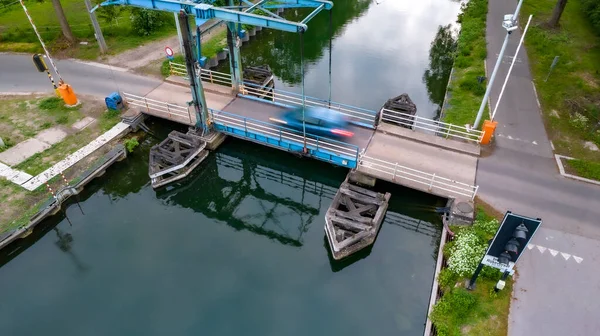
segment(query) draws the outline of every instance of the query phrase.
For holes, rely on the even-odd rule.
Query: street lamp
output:
[[[488,84],[474,123],[472,128],[477,129],[481,120],[482,115],[489,97],[496,75],[503,58],[511,33],[517,29],[518,29],[517,21],[519,12],[523,2],[523,0],[520,0],[518,4],[514,14],[505,14],[503,20],[502,27],[506,29],[507,33],[497,60]]]

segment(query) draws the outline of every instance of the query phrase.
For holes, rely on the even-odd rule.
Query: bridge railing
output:
[[[458,139],[476,143],[480,143],[483,136],[483,132],[478,130],[468,129],[465,127],[451,124],[431,119],[405,113],[390,110],[383,108],[381,111],[380,116],[381,120],[390,123],[394,123],[414,129],[423,130],[433,132],[437,135],[446,138]]]
[[[301,153],[305,142],[308,154],[317,159],[352,168],[355,168],[358,162],[359,154],[359,149],[357,146],[338,141],[332,139],[324,138],[308,134],[305,139],[302,133],[294,130],[277,125],[217,110],[209,109],[212,121],[217,130],[238,137],[257,142],[274,147],[286,149],[290,151],[297,151]]]
[[[210,70],[201,68],[200,71],[202,81],[209,82],[214,84],[218,84],[231,87],[232,81],[232,76],[229,74]],[[170,69],[170,74],[176,76],[180,76],[187,79],[188,78],[187,71],[185,64],[169,61]]]
[[[324,107],[336,111],[350,119],[350,121],[358,125],[367,127],[374,128],[377,116],[377,112],[371,110],[321,99],[309,96],[305,96],[305,102],[306,106],[315,107]],[[302,95],[288,91],[271,88],[266,88],[256,84],[244,82],[240,88],[242,95],[260,97],[283,105],[294,106],[302,106]],[[201,78],[203,81],[227,86],[231,86],[233,77],[229,74],[206,69],[200,69],[201,73]],[[187,78],[187,70],[185,64],[170,61],[170,74]]]
[[[325,100],[309,96],[305,96],[305,105],[311,107],[324,107],[335,111],[347,117],[352,122],[358,125],[373,128],[378,114],[374,111],[353,106]],[[240,90],[243,95],[261,96],[276,103],[294,106],[302,106],[303,102],[302,95],[282,90],[270,88],[263,88],[255,84],[245,82]]]
[[[425,172],[416,169],[410,168],[394,163],[371,157],[362,154],[359,159],[359,165],[378,172],[389,175],[394,182],[398,179],[406,180],[426,186],[429,191],[436,189],[452,196],[459,195],[467,197],[473,200],[478,190],[478,186],[471,185],[443,177],[438,175]]]
[[[172,120],[174,116],[187,119],[191,125],[192,123],[192,114],[188,107],[173,104],[127,93],[123,92],[123,97],[128,105],[138,107],[143,111],[144,109],[148,114],[165,116]]]

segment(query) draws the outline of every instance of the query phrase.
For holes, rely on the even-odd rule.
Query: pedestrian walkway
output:
[[[598,259],[600,248],[600,210],[597,205],[600,198],[600,187],[567,179],[559,175],[537,101],[526,51],[522,48],[499,106],[496,119],[499,123],[494,147],[489,155],[483,155],[479,160],[476,180],[480,188],[480,198],[500,211],[510,210],[523,215],[542,218],[544,223],[531,242],[532,248],[527,250],[517,266],[518,274],[514,288],[509,319],[509,335],[591,335],[600,330],[600,322],[595,316],[600,316],[600,305],[594,300],[588,299],[600,296],[600,288],[591,280],[598,278],[594,260]],[[506,33],[501,24],[503,15],[514,12],[516,3],[509,1],[489,1],[487,33],[488,50],[487,69],[493,68]],[[492,107],[496,102],[509,66],[507,62],[500,66],[497,79],[490,96]],[[513,56],[522,33],[517,29],[512,35],[505,55]]]
[[[125,133],[129,131],[129,125],[119,121],[118,124],[82,148],[71,154],[61,161],[34,177],[24,172],[18,171],[0,163],[0,176],[7,178],[10,181],[21,186],[29,191],[33,191],[51,179],[72,166],[98,149],[112,140],[121,136]]]

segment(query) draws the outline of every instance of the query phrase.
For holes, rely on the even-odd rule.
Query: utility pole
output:
[[[90,0],[84,0],[88,14],[89,14],[95,34],[96,39],[98,43],[101,53],[104,54],[108,51],[108,49],[102,33],[101,29],[99,25],[95,14],[92,10],[92,6],[91,5]]]
[[[185,52],[184,48],[182,35],[180,23],[179,22],[178,13],[173,13],[174,15],[178,37],[180,47],[180,51],[183,56],[185,57]],[[85,0],[88,1],[90,0]]]
[[[477,129],[481,120],[485,107],[489,98],[490,93],[498,70],[503,58],[510,36],[513,31],[518,29],[517,21],[519,12],[523,2],[523,0],[520,0],[518,4],[514,14],[506,14],[503,21],[502,26],[506,29],[507,33],[499,55],[494,68],[491,76],[488,83],[485,94],[483,98],[474,123],[472,128]]]

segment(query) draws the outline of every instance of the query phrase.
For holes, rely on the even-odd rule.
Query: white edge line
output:
[[[532,80],[532,86],[534,91],[536,102],[538,106],[540,113],[541,115],[541,105],[539,100],[538,95],[535,84]]]
[[[554,152],[555,150],[555,148],[553,142],[550,140],[549,142],[551,147]]]
[[[20,91],[17,91],[13,92],[0,92],[0,96],[20,96],[39,95],[46,95],[52,93],[51,91],[44,92],[42,91],[26,92]]]
[[[116,71],[121,72],[127,72],[130,70],[129,69],[101,63],[95,62],[76,60],[78,59],[67,59],[70,61],[77,63],[93,66],[100,68],[102,68]]]
[[[580,181],[597,185],[600,185],[600,181],[598,181],[581,177],[565,173],[565,170],[562,162],[561,159],[571,160],[575,158],[560,155],[555,153],[555,158],[561,175],[567,178],[568,178]]]

